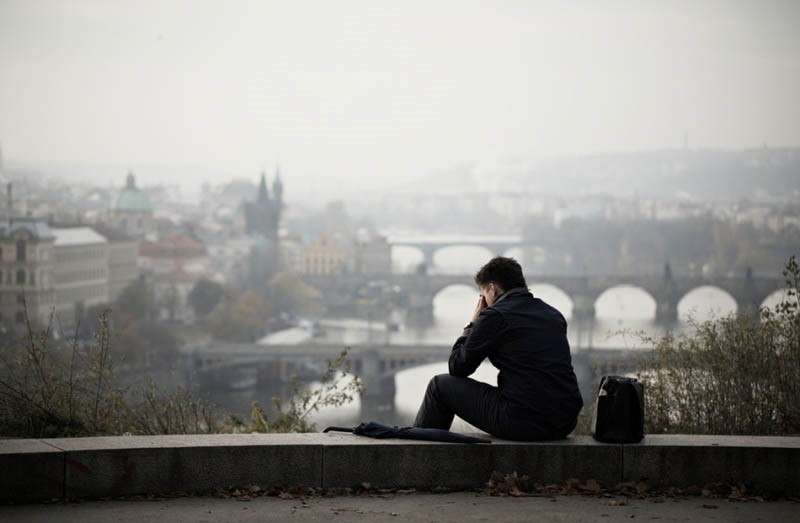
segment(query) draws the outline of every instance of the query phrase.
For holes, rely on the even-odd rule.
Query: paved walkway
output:
[[[167,521],[172,522],[205,522],[324,521],[328,523],[367,522],[522,522],[591,522],[638,521],[745,522],[794,523],[800,520],[800,502],[790,500],[733,502],[723,499],[696,497],[658,501],[652,499],[634,500],[618,497],[581,496],[491,497],[469,492],[434,494],[416,493],[401,493],[327,497],[310,497],[303,499],[282,499],[275,497],[258,497],[244,501],[231,498],[192,497],[146,501],[119,500],[8,506],[0,506],[0,522],[63,522],[67,523]]]

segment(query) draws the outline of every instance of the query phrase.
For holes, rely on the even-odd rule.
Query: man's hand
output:
[[[483,309],[487,307],[486,301],[483,295],[481,294],[475,309],[473,313],[471,321],[473,322],[477,321],[480,313]]]

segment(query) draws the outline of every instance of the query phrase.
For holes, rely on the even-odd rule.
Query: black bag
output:
[[[642,440],[644,436],[644,387],[637,379],[617,376],[604,376],[601,380],[592,421],[591,431],[596,440],[609,443],[636,443]]]

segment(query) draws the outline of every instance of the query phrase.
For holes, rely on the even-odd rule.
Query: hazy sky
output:
[[[468,1],[404,0],[400,1],[0,0],[0,143],[7,162],[110,165],[109,176],[121,183],[128,166],[159,164],[199,166],[254,179],[263,168],[270,173],[279,162],[290,191],[380,183],[418,177],[464,162],[501,162],[506,159],[610,151],[681,147],[686,134],[692,147],[731,147],[800,144],[800,2],[794,1]]]

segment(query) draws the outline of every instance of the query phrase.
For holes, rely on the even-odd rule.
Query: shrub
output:
[[[198,398],[187,388],[179,387],[171,392],[150,382],[124,388],[115,385],[109,309],[100,314],[99,327],[92,342],[53,340],[51,336],[52,317],[47,328],[36,335],[28,324],[28,333],[20,345],[3,346],[0,367],[0,437],[51,437],[135,434],[189,434],[239,432],[303,432],[315,430],[309,415],[326,406],[339,406],[351,400],[353,395],[360,391],[360,382],[354,377],[342,380],[335,379],[347,365],[346,348],[335,361],[330,362],[318,388],[309,389],[293,378],[293,395],[285,409],[279,399],[273,399],[277,409],[276,418],[271,421],[256,402],[252,407],[252,424],[247,425],[205,400]]]
[[[691,321],[693,332],[682,335],[668,334],[653,342],[654,350],[640,364],[639,378],[645,385],[645,408],[646,430],[650,433],[700,433],[725,434],[779,435],[800,433],[800,302],[800,270],[794,256],[789,259],[783,274],[786,278],[787,290],[782,301],[774,310],[762,309],[759,316],[732,315],[700,323]]]
[[[241,425],[242,429],[248,432],[311,432],[316,430],[316,424],[310,420],[311,415],[325,407],[336,407],[344,405],[352,401],[354,395],[362,391],[362,385],[358,377],[349,377],[343,372],[347,366],[347,348],[340,353],[337,359],[329,362],[318,387],[306,388],[293,375],[290,379],[292,393],[287,406],[277,397],[271,398],[277,413],[273,419],[269,418],[258,402],[252,402],[251,425]]]

